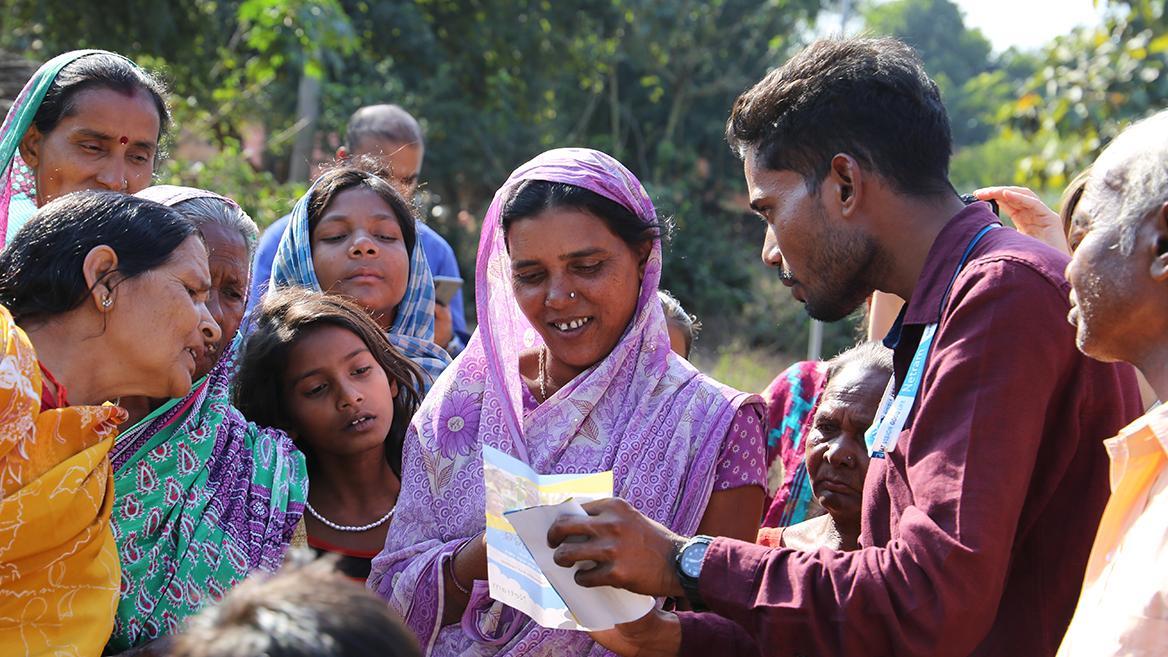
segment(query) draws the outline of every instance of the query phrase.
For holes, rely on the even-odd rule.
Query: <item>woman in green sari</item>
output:
[[[121,596],[107,653],[117,653],[177,632],[184,620],[220,597],[254,570],[275,571],[282,561],[307,499],[307,474],[304,458],[284,432],[250,424],[230,402],[241,325],[249,286],[249,267],[258,232],[254,223],[233,201],[208,191],[182,187],[160,186],[146,189],[137,195],[174,207],[196,223],[208,247],[212,289],[206,305],[223,330],[219,342],[207,344],[195,374],[202,377],[187,396],[160,404],[148,400],[122,401],[128,407],[146,405],[144,418],[119,437],[112,451],[116,496],[112,519],[123,573]]]
[[[65,52],[43,65],[26,84],[0,127],[0,249],[41,205],[67,193],[83,190],[104,190],[134,193],[150,185],[161,138],[170,122],[162,85],[157,79],[121,55],[99,50]]]

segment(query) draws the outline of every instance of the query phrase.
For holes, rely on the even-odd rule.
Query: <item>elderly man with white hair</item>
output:
[[[1079,350],[1099,360],[1130,362],[1144,374],[1161,401],[1168,397],[1168,111],[1164,111],[1125,130],[1098,158],[1072,220],[1072,240],[1082,238],[1066,273],[1073,290],[1069,321],[1075,325]],[[1079,603],[1058,655],[1062,657],[1164,654],[1168,649],[1168,506],[1168,406],[1159,404],[1105,443],[1111,458],[1112,495],[1105,510],[1093,547]]]

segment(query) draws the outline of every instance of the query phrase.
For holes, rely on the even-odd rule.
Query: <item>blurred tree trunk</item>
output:
[[[315,137],[320,116],[323,81],[323,71],[311,71],[307,62],[303,68],[298,88],[296,114],[296,135],[289,163],[289,180],[297,182],[308,180]]]

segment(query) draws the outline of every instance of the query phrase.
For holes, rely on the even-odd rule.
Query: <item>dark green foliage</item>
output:
[[[955,148],[980,144],[993,136],[996,127],[994,117],[1003,104],[1013,98],[1019,83],[1032,73],[1036,65],[1031,57],[1010,50],[994,57],[988,38],[979,30],[966,28],[960,8],[951,0],[895,0],[870,7],[865,14],[866,28],[873,33],[898,37],[916,48],[921,55],[930,74],[938,84],[950,116]]]
[[[800,353],[805,350],[805,317],[758,260],[763,228],[747,213],[740,164],[723,142],[723,125],[733,98],[791,53],[820,8],[821,0],[574,0],[418,0],[409,3],[356,0],[183,0],[166,4],[143,0],[82,3],[63,0],[7,0],[0,46],[42,60],[62,50],[86,46],[115,49],[164,74],[172,88],[178,129],[205,139],[220,152],[199,164],[176,158],[162,166],[161,179],[208,186],[234,196],[264,225],[278,217],[303,189],[303,181],[284,181],[297,130],[297,92],[302,75],[323,79],[317,151],[328,155],[339,143],[348,115],[362,104],[396,102],[421,118],[427,138],[423,193],[430,222],[456,246],[466,278],[472,277],[477,225],[493,194],[513,168],[544,149],[572,144],[610,151],[641,177],[663,213],[673,216],[679,228],[667,250],[665,285],[712,326],[701,347],[734,342]],[[240,146],[251,126],[259,125],[268,137],[259,172],[247,163]],[[852,339],[851,325],[841,327],[828,352]],[[780,320],[787,339],[776,341]]]
[[[1009,128],[1023,135],[1032,145],[1032,155],[1021,162],[1017,178],[1030,186],[1061,188],[1079,171],[1087,167],[1112,138],[1129,123],[1168,107],[1168,3],[1164,0],[1114,0],[1108,4],[1109,14],[1102,28],[1078,31],[1057,39],[1043,51],[1041,65],[1022,88],[1016,101],[1007,105],[1002,114],[1009,120]]]

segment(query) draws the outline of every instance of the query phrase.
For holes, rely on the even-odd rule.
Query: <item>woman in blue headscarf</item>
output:
[[[300,286],[344,295],[360,303],[386,331],[391,343],[422,368],[426,376],[425,393],[450,362],[450,356],[434,342],[434,285],[409,205],[393,187],[371,172],[346,165],[324,173],[297,203],[276,254],[270,286]]]

